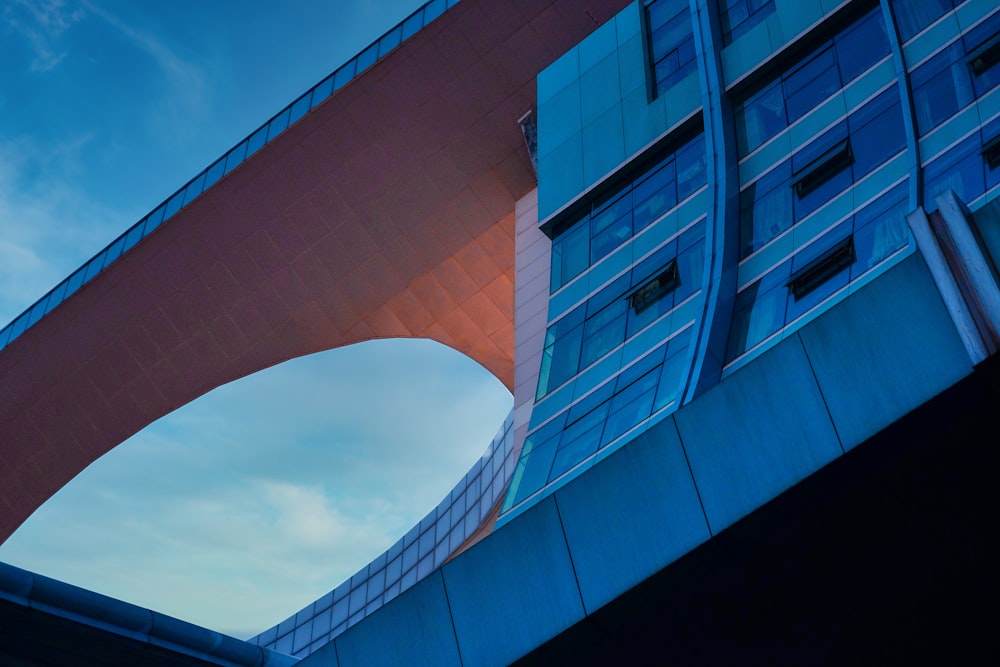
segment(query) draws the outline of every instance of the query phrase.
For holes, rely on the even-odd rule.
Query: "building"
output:
[[[70,475],[158,415],[229,379],[299,354],[378,336],[426,335],[462,350],[496,373],[514,392],[515,408],[482,460],[429,517],[351,580],[254,640],[262,647],[313,664],[525,664],[627,656],[684,662],[815,662],[970,654],[985,648],[990,624],[973,606],[997,592],[988,552],[990,432],[1000,314],[996,261],[1000,254],[1000,9],[990,0],[671,0],[511,3],[434,0],[254,133],[0,333],[0,379],[9,398],[0,407],[9,465],[3,498],[7,533]],[[64,378],[69,334],[91,330],[73,374]],[[53,447],[66,436],[78,446],[70,462]],[[31,479],[20,461],[44,473]],[[68,415],[53,425],[40,414]]]

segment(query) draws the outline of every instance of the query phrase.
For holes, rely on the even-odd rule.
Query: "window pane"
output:
[[[972,101],[973,93],[962,45],[960,41],[948,47],[912,73],[913,95],[918,127],[922,136]]]
[[[226,165],[225,172],[226,174],[230,173],[233,169],[244,161],[247,147],[247,142],[245,141],[230,151],[226,159]],[[171,213],[168,213],[166,217],[170,217]],[[287,116],[287,111],[285,115]]]
[[[783,285],[775,286],[765,293],[757,295],[761,280],[757,283],[738,294],[731,330],[727,356],[727,360],[734,359],[775,332],[783,325],[787,290]]]
[[[527,455],[522,454],[518,463],[515,478],[511,484],[511,489],[514,493],[513,498],[513,504],[519,503],[543,486],[547,482],[555,453],[557,443],[550,441],[532,449]]]
[[[880,165],[888,158],[905,148],[905,135],[901,108],[895,86],[880,97],[885,99],[878,99],[867,106],[883,106],[883,101],[893,101],[870,120],[859,113],[849,119],[851,130],[851,144],[854,157],[853,171],[855,181]],[[858,127],[858,122],[865,123]]]
[[[682,386],[683,373],[685,369],[685,363],[687,359],[687,344],[682,344],[676,351],[673,346],[679,339],[675,339],[671,343],[670,353],[667,357],[662,368],[658,388],[652,411],[657,411],[664,407],[677,398]]]
[[[289,125],[293,124],[307,113],[310,107],[311,93],[307,93],[296,100],[290,107]]]
[[[626,302],[623,298],[613,302],[598,313],[588,319],[584,327],[580,366],[585,368],[624,341],[626,319],[625,314]]]
[[[833,49],[829,48],[823,51],[795,72],[785,77],[785,91],[788,122],[791,123],[803,116],[840,88],[840,78],[835,62]]]
[[[46,313],[50,312],[64,300],[66,296],[66,292],[68,284],[68,279],[62,282],[52,291],[46,307]]]
[[[289,110],[286,109],[268,123],[268,142],[272,141],[282,132],[287,128],[289,115]],[[227,165],[227,173],[230,170]]]
[[[551,290],[553,292],[564,285],[588,267],[590,259],[589,238],[589,225],[585,223],[577,223],[574,228],[553,240],[552,249]]]
[[[565,382],[576,374],[579,368],[580,350],[582,339],[583,327],[580,326],[558,338],[554,344],[546,348],[543,354],[539,376],[538,399]]]
[[[550,481],[562,474],[595,452],[600,443],[609,404],[606,402],[578,421],[566,427],[549,476]]]
[[[741,156],[747,155],[786,127],[784,100],[780,81],[776,81],[746,101],[737,113],[737,134],[739,152]]]
[[[841,77],[844,84],[848,83],[891,52],[880,9],[876,9],[860,22],[835,39],[837,59],[839,64]]]
[[[952,0],[892,0],[892,7],[900,34],[901,40],[905,42],[952,9]]]
[[[696,140],[692,141],[679,152],[676,159],[678,187],[678,200],[683,200],[707,183],[706,170],[706,161],[705,146],[703,136],[699,136]]]
[[[774,170],[746,188],[741,194],[741,256],[745,257],[772,239],[791,226],[793,220],[792,201],[792,190],[789,186],[791,173],[790,162],[786,161]]]

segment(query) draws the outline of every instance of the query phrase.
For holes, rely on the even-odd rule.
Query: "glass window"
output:
[[[210,166],[206,173],[205,188],[209,187],[218,181],[223,175],[225,168],[225,158],[221,158],[214,163],[214,164]]]
[[[572,326],[573,321],[568,319],[576,313],[583,314],[583,307],[581,307],[549,328],[546,335],[546,345],[543,352],[539,374],[537,397],[541,397],[562,384],[578,372],[583,330],[582,321]]]
[[[87,265],[87,271],[85,276],[84,283],[91,281],[103,269],[104,261],[107,251],[107,249],[90,260]]]
[[[790,261],[786,263],[749,287],[737,294],[727,353],[727,361],[731,361],[752,348],[780,329],[784,322],[786,304],[788,291],[784,284],[790,274]]]
[[[676,156],[677,184],[677,199],[682,201],[695,192],[707,182],[706,170],[708,166],[703,134],[698,136],[678,152]]]
[[[601,438],[608,412],[609,403],[605,402],[577,421],[568,425],[562,435],[559,447],[549,475],[548,481],[553,480],[595,452],[601,443]]]
[[[919,132],[924,135],[972,101],[974,97],[972,86],[965,59],[964,47],[960,41],[956,41],[911,73],[911,83],[913,87],[913,98]]]
[[[907,211],[907,197],[906,184],[896,187],[856,214],[854,222],[855,228],[854,237],[855,263],[851,270],[851,280],[855,279],[877,265],[907,245],[910,233],[905,218]]]
[[[423,27],[422,15],[419,9],[418,11],[405,20],[401,26],[402,32],[402,39],[405,40],[417,33]]]
[[[661,369],[657,367],[640,378],[618,393],[610,403],[610,409],[601,444],[608,444],[622,435],[631,428],[649,417],[652,409]]]
[[[955,4],[954,0],[892,0],[891,4],[901,39],[904,43],[920,32],[953,8]]]
[[[550,290],[554,291],[584,271],[590,265],[590,242],[589,229],[587,225],[579,224],[554,239],[552,245],[552,256],[550,280]]]
[[[141,223],[135,225],[128,230],[124,247],[124,251],[126,251],[133,247],[143,236],[143,226]]]
[[[783,95],[780,81],[775,81],[740,105],[736,114],[738,148],[741,155],[747,155],[784,129],[787,124]]]
[[[679,277],[679,283],[673,294],[675,303],[680,303],[701,288],[704,270],[705,251],[704,246],[704,226],[700,226],[701,237],[696,243],[685,250],[679,255],[677,260]]]
[[[268,132],[267,141],[272,141],[282,132],[287,128],[290,110],[286,108],[268,123]],[[227,164],[227,174],[230,169]]]
[[[511,490],[513,494],[513,504],[519,503],[542,487],[548,481],[559,438],[558,434],[537,446],[532,446],[531,435],[526,441],[524,447],[527,451],[520,456],[511,485]]]
[[[125,239],[125,234],[117,238],[109,247],[106,256],[104,267],[107,267],[122,255]]]
[[[176,193],[167,201],[164,215],[164,219],[168,219],[178,212],[182,207],[184,199],[184,193],[183,191]]]
[[[981,152],[982,145],[979,133],[975,133],[946,154],[930,163],[924,171],[925,189],[924,198],[925,206],[929,211],[937,207],[934,201],[936,196],[950,189],[955,192],[959,199],[965,202],[971,202],[985,192],[985,164]]]
[[[791,161],[786,161],[743,190],[741,194],[741,257],[747,256],[764,245],[790,227],[793,219],[792,200],[792,191],[789,185],[791,177]]]
[[[660,94],[681,80],[696,69],[696,58],[693,36],[693,27],[687,2],[683,0],[654,0],[647,3],[646,10],[647,26],[649,31],[650,59],[655,82],[655,91]]]
[[[636,232],[649,225],[677,204],[677,191],[674,172],[674,161],[670,160],[667,164],[662,166],[636,185],[634,192],[633,224]]]
[[[375,63],[378,57],[378,45],[377,43],[370,46],[357,56],[356,61],[357,72],[360,73],[364,71],[369,67]]]
[[[625,340],[626,321],[625,312],[627,302],[623,299],[617,299],[589,318],[584,325],[580,367],[585,368],[602,357]]]
[[[68,279],[60,283],[52,292],[47,304],[45,313],[48,313],[57,306],[65,299],[68,283]]]
[[[69,278],[66,293],[67,296],[71,295],[77,291],[84,284],[86,275],[86,265],[72,274]]]
[[[1000,117],[998,117],[983,126],[981,131],[983,139],[983,160],[986,173],[986,186],[987,192],[1000,183]]]
[[[910,244],[910,233],[904,217],[907,212],[908,184],[901,183],[882,195],[820,238],[814,241],[752,285],[737,294],[726,357],[728,363],[763,341],[789,323],[809,312],[845,286]],[[801,285],[811,268],[819,272],[811,289],[794,294],[793,278]]]
[[[348,83],[355,75],[356,67],[357,64],[356,59],[353,59],[334,72],[334,90],[338,90]]]
[[[28,313],[28,320],[25,328],[32,326],[47,312],[46,307],[51,295],[47,295],[37,302],[34,305]]]
[[[1000,48],[1000,11],[973,28],[960,39],[956,40],[916,69],[910,74],[918,128],[921,135],[925,135],[977,98],[996,87],[1000,80],[1000,60],[994,60],[993,53]]]
[[[540,399],[595,362],[643,328],[669,311],[680,298],[685,298],[700,287],[702,278],[705,228],[703,221],[680,236],[685,249],[677,262],[680,281],[659,293],[639,312],[630,306],[632,293],[664,273],[674,263],[678,246],[677,241],[668,243],[645,260],[591,297],[588,302],[574,309],[548,327],[540,366],[536,400]],[[675,298],[675,292],[684,296]]]
[[[767,173],[741,191],[741,257],[745,257],[762,247],[796,223],[804,219],[905,148],[902,114],[897,89],[893,86],[795,153],[790,158]]]
[[[307,113],[310,108],[311,98],[311,91],[298,98],[291,106],[290,109],[289,125],[300,119]]]
[[[795,272],[790,279],[789,288],[791,295],[787,303],[786,321],[790,322],[817,306],[838,290],[846,286],[849,281],[849,269],[853,263],[854,255],[850,221],[846,221],[796,255],[793,259],[792,267]]]
[[[839,35],[818,48],[796,65],[736,106],[737,144],[740,157],[744,157],[776,135],[786,127],[808,113],[826,99],[890,53],[889,42],[880,15],[880,10],[875,8]]]
[[[802,220],[852,184],[851,158],[851,143],[847,141],[847,122],[842,122],[812,142],[792,157],[792,165],[796,170],[792,176],[796,193],[793,198],[794,222]],[[808,178],[812,181],[807,191],[802,188]]]
[[[244,161],[247,146],[247,142],[245,141],[229,151],[228,155],[227,153],[225,173],[230,173],[233,169]],[[165,217],[169,218],[173,214],[168,212]],[[284,115],[287,117],[287,111]]]
[[[966,50],[969,55],[967,61],[971,73],[976,96],[980,97],[1000,83],[1000,12],[995,12],[992,16],[970,30],[963,38]]]
[[[558,231],[552,241],[552,259],[550,277],[550,291],[554,292],[601,259],[625,243],[637,233],[705,185],[707,178],[704,138],[700,134],[647,169],[640,175],[612,193],[591,204],[591,211]]]
[[[670,349],[662,368],[658,387],[652,411],[655,412],[665,407],[677,398],[683,386],[683,375],[687,358],[687,336],[682,335],[673,339],[670,343]]]
[[[890,46],[881,11],[870,14],[834,38],[835,47],[842,81],[846,83],[854,79],[872,66],[890,52]]]
[[[312,92],[310,104],[310,108],[314,108],[330,96],[333,90],[334,79],[334,75],[332,74],[316,85]]]
[[[832,45],[813,55],[810,59],[782,77],[788,123],[793,123],[840,88],[841,82],[834,49]]]
[[[775,10],[774,0],[720,0],[719,7],[723,45],[728,45],[762,21]]]
[[[190,182],[184,189],[184,194],[183,205],[185,206],[190,203],[202,193],[205,186],[206,171],[202,173]]]
[[[382,37],[379,41],[379,57],[383,57],[400,44],[401,40],[401,34],[402,30],[401,26],[396,26],[395,28]]]
[[[853,168],[856,180],[869,173],[905,147],[905,133],[902,121],[902,111],[898,94],[895,88],[891,88],[856,113],[851,115],[848,121],[854,160]]]
[[[590,262],[594,263],[609,253],[627,240],[632,236],[632,219],[631,192],[610,203],[603,205],[600,210],[593,212],[591,220],[591,255]]]

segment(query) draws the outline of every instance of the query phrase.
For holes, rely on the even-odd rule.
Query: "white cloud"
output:
[[[443,498],[485,449],[510,407],[510,394],[472,360],[431,341],[377,341],[294,360],[223,387],[173,413],[98,460],[50,500],[0,548],[0,559],[224,632],[246,637],[266,629],[338,585],[390,546]]]
[[[87,0],[82,0],[83,7],[115,30],[140,52],[151,58],[165,78],[162,97],[159,103],[146,106],[152,125],[174,136],[179,132],[191,133],[200,126],[210,93],[207,74],[203,68],[180,55],[156,35],[139,28]]]
[[[3,21],[28,42],[33,52],[31,70],[37,72],[47,72],[55,68],[68,54],[59,46],[60,36],[84,15],[79,7],[69,5],[63,0],[14,0],[6,5],[3,15]]]
[[[79,167],[81,154],[89,144],[91,136],[86,134],[53,146],[43,146],[29,139],[0,141],[0,245],[0,326],[4,325],[37,300],[113,238],[127,223],[123,214],[95,201],[83,190],[72,183],[72,174]]]

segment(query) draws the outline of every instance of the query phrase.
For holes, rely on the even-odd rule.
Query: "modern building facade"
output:
[[[720,638],[692,632],[664,646],[651,639],[664,630],[648,618],[678,618],[677,605],[694,603],[674,572],[713,588],[708,574],[755,560],[750,541],[805,572],[842,539],[786,529],[810,548],[800,553],[773,538],[777,522],[804,523],[821,512],[789,508],[795,497],[834,506],[854,488],[878,517],[894,506],[864,481],[883,468],[893,484],[917,467],[907,456],[937,457],[949,438],[913,424],[989,423],[979,406],[997,397],[990,376],[1000,339],[1000,9],[990,0],[667,0],[513,3],[464,0],[448,11],[440,0],[429,4],[250,137],[3,331],[0,361],[15,369],[59,334],[41,329],[86,296],[94,301],[78,317],[120,297],[109,274],[135,256],[138,267],[190,241],[165,235],[196,222],[226,227],[212,217],[255,184],[271,187],[289,202],[278,219],[297,231],[295,243],[270,217],[235,241],[261,268],[265,240],[277,248],[267,278],[244,277],[229,254],[198,256],[198,267],[224,266],[240,286],[266,284],[252,306],[279,335],[206,378],[166,377],[172,391],[145,416],[273,359],[384,335],[425,335],[462,349],[499,375],[514,392],[515,408],[480,462],[435,511],[379,558],[331,593],[252,640],[267,651],[302,658],[304,664],[510,664],[600,653],[595,634],[620,654],[628,644],[662,657],[691,660],[693,644]],[[873,553],[849,572],[878,579],[877,555],[896,543],[933,555],[912,560],[926,570],[967,564],[984,591],[995,591],[995,579],[983,571],[978,534],[955,528],[957,558],[933,549],[935,537],[857,529]],[[381,143],[324,158],[316,142],[345,147],[360,106],[382,119],[397,112],[385,102],[416,71],[431,93],[404,93],[417,113],[395,130],[418,160],[404,161]],[[369,164],[374,183],[347,202],[282,179],[270,165],[297,165],[341,175],[344,160]],[[219,278],[200,268],[178,280],[194,293],[157,306],[183,340],[218,330],[183,316]],[[981,466],[965,466],[939,478],[917,466],[927,485],[906,498],[946,507],[980,481]],[[806,603],[808,642],[783,658],[815,661],[817,648],[879,641],[862,632],[829,635],[829,620]],[[332,275],[328,233],[370,236],[360,275]],[[923,617],[938,618],[940,605],[962,603],[961,592],[941,590],[907,579]],[[53,437],[6,408],[15,450]],[[366,206],[370,213],[320,232],[310,221]],[[98,341],[102,356],[142,348],[137,338]],[[733,645],[726,657],[774,658],[750,640]],[[864,524],[853,508],[822,514],[838,525]],[[153,340],[165,359],[185,359],[181,342]],[[386,230],[388,216],[406,210],[414,231]],[[921,624],[908,623],[892,636],[917,647]],[[985,516],[964,506],[948,519],[953,527]],[[954,440],[984,462],[982,436]],[[215,297],[217,310],[236,314],[248,302]],[[385,159],[408,181],[374,177]],[[442,65],[441,55],[467,54],[470,65]],[[716,566],[712,549],[731,549],[732,562]],[[741,633],[708,617],[727,642]],[[955,395],[969,397],[970,412],[955,411]],[[294,306],[290,279],[307,294]],[[114,429],[93,450],[122,440]],[[165,377],[134,372],[146,386]],[[752,591],[748,576],[731,585]],[[346,298],[342,282],[364,298]]]

